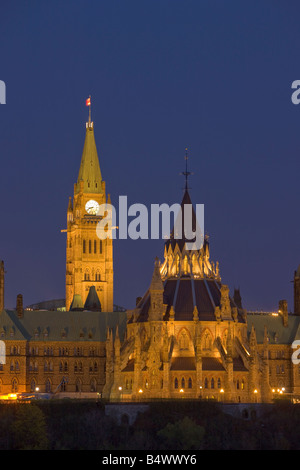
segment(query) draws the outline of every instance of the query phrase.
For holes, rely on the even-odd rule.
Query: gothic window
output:
[[[30,385],[30,391],[33,392],[35,391],[36,387],[36,383],[35,379],[32,379]]]
[[[203,349],[211,349],[212,341],[211,335],[208,331],[204,334],[203,341]]]
[[[179,348],[182,349],[188,349],[189,345],[189,339],[187,331],[185,329],[180,333],[179,340]]]
[[[178,380],[176,377],[174,383],[174,388],[177,389],[178,389]]]
[[[236,383],[236,388],[239,389],[240,388],[240,384],[238,379]]]
[[[98,241],[94,240],[94,252],[96,255],[97,251],[97,242]]]
[[[206,377],[204,383],[204,388],[206,388],[207,390],[208,386],[208,380]]]
[[[192,380],[190,377],[188,380],[188,388],[191,389],[192,387]]]
[[[92,243],[90,239],[89,242],[89,255],[92,251]]]
[[[182,377],[181,382],[181,388],[183,388],[184,390],[185,386],[185,381],[184,377]]]
[[[211,388],[214,389],[214,378],[212,378],[211,381]]]
[[[102,254],[102,240],[100,240],[100,254]]]
[[[51,384],[50,379],[47,379],[46,383],[45,388],[46,393],[50,393],[51,391]]]
[[[90,386],[90,391],[92,392],[96,392],[97,382],[96,384],[96,379],[92,379]]]
[[[82,384],[80,379],[77,379],[76,382],[76,392],[81,392]]]
[[[83,240],[83,253],[86,253],[86,240]]]
[[[222,379],[218,378],[217,385],[220,390],[221,387],[221,380]]]
[[[183,268],[184,274],[187,274],[188,272],[188,261],[187,256],[185,256],[183,262]]]
[[[176,257],[176,274],[179,274],[180,268],[180,259],[178,254]]]
[[[12,392],[15,393],[18,391],[18,383],[16,379],[14,378],[12,381]]]

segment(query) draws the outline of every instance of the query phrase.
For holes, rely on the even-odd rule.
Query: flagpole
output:
[[[91,94],[89,97],[90,101],[89,104],[89,128],[91,124]]]

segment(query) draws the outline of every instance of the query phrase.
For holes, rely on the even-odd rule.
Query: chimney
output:
[[[18,294],[20,295],[17,295],[16,309],[18,317],[21,318],[22,318],[24,313],[23,302],[23,298],[22,294]]]
[[[1,261],[0,264],[0,313],[4,308],[4,272],[5,274],[4,267],[4,261]]]
[[[286,327],[288,326],[288,305],[287,300],[280,300],[279,303],[278,313],[281,315],[283,322],[283,326]]]

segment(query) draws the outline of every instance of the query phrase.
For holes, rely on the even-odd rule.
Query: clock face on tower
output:
[[[85,208],[87,213],[91,215],[97,215],[97,213],[99,209],[100,206],[99,205],[96,201],[92,200],[90,200],[86,203]]]

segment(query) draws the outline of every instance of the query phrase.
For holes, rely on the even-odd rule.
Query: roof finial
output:
[[[185,176],[185,190],[188,190],[188,176],[192,175],[194,173],[189,172],[188,169],[187,163],[188,159],[188,150],[186,147],[185,152],[185,160],[186,164],[185,171],[180,174],[184,176]]]

